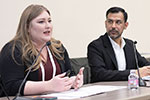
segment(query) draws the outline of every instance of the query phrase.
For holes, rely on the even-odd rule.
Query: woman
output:
[[[39,52],[41,48],[45,45],[48,40],[51,44],[49,46],[45,46],[39,56],[32,68],[32,70],[23,86],[21,90],[21,95],[42,94],[42,93],[51,92],[59,92],[69,90],[70,88],[74,88],[76,89],[82,86],[83,84],[83,72],[84,68],[81,68],[78,75],[77,76],[73,76],[73,72],[71,72],[71,77],[65,77],[66,71],[70,70],[72,71],[68,55],[66,50],[61,43],[61,42],[52,38],[52,31],[53,27],[52,26],[50,13],[47,8],[41,5],[31,5],[26,8],[22,14],[16,34],[16,36],[9,42],[5,45],[1,51],[0,58],[0,69],[2,77],[2,81],[4,82],[8,95],[16,95],[21,84],[25,76]]]

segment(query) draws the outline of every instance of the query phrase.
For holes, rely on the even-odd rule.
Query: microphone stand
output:
[[[137,64],[137,70],[139,78],[138,77],[139,85],[139,86],[144,87],[146,86],[146,82],[142,79],[140,75],[138,62],[136,51],[136,45],[135,44],[137,43],[136,40],[133,44],[135,56],[136,66]]]
[[[17,94],[13,100],[34,100],[32,98],[22,97],[20,97],[20,93],[23,85],[25,82],[33,67],[33,66],[36,62],[42,51],[45,46],[49,46],[51,43],[48,41],[40,50],[34,61],[30,67],[29,70],[26,75],[20,86]]]

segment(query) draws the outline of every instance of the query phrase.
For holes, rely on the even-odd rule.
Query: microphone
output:
[[[134,52],[135,58],[137,69],[138,74],[139,78],[138,80],[139,82],[139,86],[145,87],[146,86],[146,82],[142,79],[139,71],[138,58],[137,60],[136,47],[137,41],[134,41],[133,44]]]
[[[46,43],[40,50],[38,54],[30,67],[28,72],[27,73],[20,86],[17,94],[13,100],[32,100],[32,98],[30,98],[20,97],[20,93],[23,85],[25,82],[33,67],[33,66],[36,62],[42,51],[45,46],[48,46],[52,43],[50,41],[46,42]]]

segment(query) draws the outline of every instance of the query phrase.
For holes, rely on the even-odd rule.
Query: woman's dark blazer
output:
[[[20,47],[15,47],[15,49],[14,56],[17,62],[17,63],[13,60],[12,55],[12,42],[10,42],[6,44],[1,51],[0,56],[0,74],[3,82],[7,91],[8,95],[12,95],[13,96],[17,94],[15,93],[17,93],[21,83],[22,83],[23,80],[26,74],[26,72],[27,66],[22,63],[21,56],[22,54],[19,48]],[[68,54],[65,48],[64,59],[64,61],[60,60],[57,59],[57,60],[60,65],[62,73],[70,69],[72,71],[71,65],[70,64],[70,60],[68,56]],[[38,72],[40,70],[36,70],[36,71],[30,73],[27,79],[28,80],[35,81],[39,81],[38,75],[39,77]],[[23,94],[25,83],[27,82],[25,82],[21,90],[21,95],[25,95]],[[18,63],[20,64],[17,64]]]

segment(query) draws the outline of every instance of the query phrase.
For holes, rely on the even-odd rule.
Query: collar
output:
[[[119,49],[123,49],[126,43],[125,41],[121,36],[121,42],[122,40],[121,45],[121,47],[113,40],[109,37],[111,36],[108,36],[113,47],[114,48]]]

